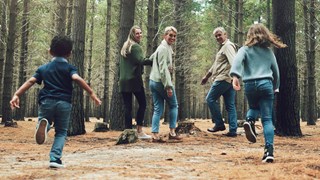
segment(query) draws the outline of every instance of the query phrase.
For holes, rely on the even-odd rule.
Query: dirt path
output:
[[[62,158],[67,167],[63,169],[48,169],[48,155],[53,139],[53,130],[49,134],[49,140],[43,145],[34,144],[33,136],[35,125],[34,121],[18,122],[18,128],[5,128],[0,125],[0,171],[1,179],[320,179],[320,126],[307,126],[303,122],[301,127],[305,137],[299,138],[275,137],[275,164],[265,164],[261,163],[263,152],[263,139],[262,130],[258,131],[258,142],[254,144],[248,143],[241,127],[238,131],[239,136],[235,138],[222,137],[222,131],[215,134],[207,133],[206,128],[213,126],[209,120],[196,120],[195,125],[203,131],[195,135],[184,135],[184,141],[180,143],[169,143],[159,144],[146,141],[139,141],[133,144],[125,145],[115,145],[115,141],[121,132],[113,131],[101,133],[92,132],[94,122],[86,123],[87,134],[81,136],[69,137]],[[168,133],[168,126],[163,124],[160,130],[164,136]],[[150,128],[145,128],[146,133],[150,133]]]

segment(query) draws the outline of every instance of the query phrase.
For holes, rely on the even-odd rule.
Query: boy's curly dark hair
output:
[[[64,57],[70,54],[73,48],[72,41],[69,37],[65,36],[56,36],[51,40],[50,50],[54,56],[63,57]]]

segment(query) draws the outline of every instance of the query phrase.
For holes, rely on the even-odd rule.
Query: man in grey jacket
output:
[[[210,110],[212,118],[212,122],[216,125],[212,128],[206,129],[210,132],[224,131],[226,129],[222,117],[219,104],[219,98],[223,95],[226,109],[228,113],[229,127],[229,132],[223,135],[230,137],[237,137],[237,117],[235,103],[235,91],[232,86],[232,80],[229,74],[231,67],[233,59],[236,53],[236,47],[227,37],[227,33],[223,27],[218,27],[212,32],[220,46],[218,52],[215,57],[215,60],[212,66],[209,70],[207,74],[203,78],[200,85],[204,85],[210,77],[212,77],[213,83],[206,97],[206,100]]]

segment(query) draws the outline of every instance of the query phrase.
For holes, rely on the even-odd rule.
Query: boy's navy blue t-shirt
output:
[[[61,57],[55,57],[50,62],[39,67],[33,77],[37,79],[37,83],[39,84],[44,83],[44,87],[40,90],[38,98],[39,103],[44,99],[48,98],[62,100],[71,103],[72,91],[73,88],[72,83],[72,76],[73,74],[77,74],[77,68],[74,66],[68,63],[68,62],[65,58]]]

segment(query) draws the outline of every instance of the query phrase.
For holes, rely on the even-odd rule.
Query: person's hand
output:
[[[19,100],[20,101],[18,96],[16,95],[14,95],[11,100],[10,102],[10,106],[12,110],[16,108],[20,108],[19,104],[20,104]]]
[[[238,91],[242,89],[241,88],[239,80],[237,77],[233,77],[232,85],[233,85],[234,90]]]
[[[201,85],[207,84],[206,83],[211,76],[212,74],[213,73],[209,72],[202,78]]]
[[[165,91],[167,91],[167,95],[168,97],[172,97],[173,93],[173,90],[170,88],[169,88]]]
[[[101,105],[102,103],[102,101],[94,94],[96,93],[92,93],[90,96],[93,101],[94,101],[96,105]]]
[[[206,83],[208,79],[206,76],[204,77],[203,77],[201,81],[201,85],[207,84]]]

